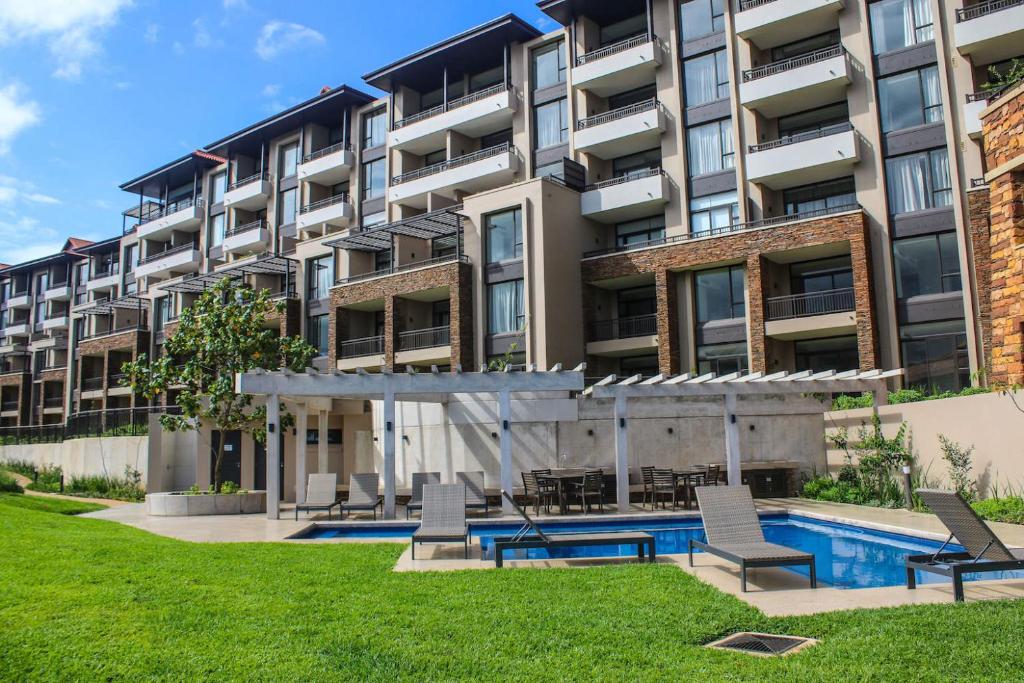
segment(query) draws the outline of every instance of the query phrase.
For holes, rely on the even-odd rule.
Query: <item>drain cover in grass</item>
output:
[[[735,651],[761,656],[779,656],[789,654],[817,643],[817,641],[809,638],[748,632],[740,632],[708,644],[706,647]]]

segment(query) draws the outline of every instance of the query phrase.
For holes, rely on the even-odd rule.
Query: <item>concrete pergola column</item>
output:
[[[325,410],[318,410],[318,438],[317,461],[318,473],[327,473],[329,468],[328,447],[328,439],[327,435],[328,427],[329,412]]]
[[[499,419],[500,471],[501,489],[512,495],[514,481],[512,469],[511,434],[511,397],[509,391],[500,391],[498,395]],[[514,510],[510,504],[503,495],[501,500],[503,514],[513,514]]]
[[[395,454],[396,450],[395,431],[395,395],[393,391],[385,391],[383,400],[384,438],[383,452],[384,498],[383,515],[385,519],[396,519],[396,475]]]
[[[735,393],[726,393],[723,398],[724,408],[724,427],[725,445],[728,485],[733,486],[741,485],[742,481],[741,468],[741,457],[739,443],[739,432],[736,414],[737,397]]]
[[[297,505],[305,503],[307,473],[306,444],[306,437],[308,417],[307,406],[303,403],[298,403],[295,408],[296,431],[295,440],[295,500]]]
[[[266,430],[267,500],[267,517],[274,520],[279,519],[280,509],[280,407],[278,394],[268,394],[266,410]]]

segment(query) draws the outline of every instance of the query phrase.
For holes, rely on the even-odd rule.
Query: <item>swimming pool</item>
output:
[[[878,531],[849,524],[834,523],[797,515],[772,514],[760,516],[767,541],[815,554],[818,583],[841,589],[850,589],[905,585],[904,559],[907,555],[933,552],[939,548],[939,542],[907,535]],[[647,531],[655,536],[658,555],[686,553],[690,538],[702,539],[703,533],[700,518],[687,517],[585,522],[544,522],[542,530],[561,533],[631,530]],[[366,524],[346,526],[314,525],[303,538],[409,538],[417,524],[383,527]],[[505,559],[559,559],[619,556],[635,556],[636,547],[625,546],[609,546],[506,551]],[[484,560],[493,560],[493,537],[509,535],[519,527],[507,524],[481,523],[472,525],[473,542],[481,545]],[[918,572],[918,583],[949,582],[944,577]],[[1024,571],[984,575],[984,579],[1024,578]],[[806,575],[807,568],[793,567],[786,570]],[[963,550],[956,545],[949,550]]]

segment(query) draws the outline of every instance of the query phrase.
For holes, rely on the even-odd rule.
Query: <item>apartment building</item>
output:
[[[302,334],[320,351],[319,370],[479,367],[499,357],[542,366],[586,361],[591,375],[804,370],[905,367],[907,384],[950,390],[984,381],[990,350],[989,203],[980,114],[995,94],[984,86],[1024,53],[1024,0],[967,3],[951,0],[543,0],[537,6],[560,27],[546,33],[508,14],[410,54],[363,77],[380,96],[342,85],[123,184],[133,203],[123,214],[123,235],[70,252],[72,358],[64,381],[65,413],[144,407],[120,385],[120,364],[143,353],[157,356],[178,315],[205,289],[225,275],[270,291],[287,302],[286,313],[269,323],[282,334]],[[4,341],[29,341],[18,327],[35,308],[14,296],[35,264],[0,270],[12,296],[4,296]],[[24,383],[4,377],[4,424],[27,424],[37,412],[21,404]],[[309,423],[334,430],[367,417],[365,407],[346,406],[343,416],[329,406]],[[4,358],[21,371],[17,344],[7,344]],[[259,457],[253,445],[242,445],[245,463]]]

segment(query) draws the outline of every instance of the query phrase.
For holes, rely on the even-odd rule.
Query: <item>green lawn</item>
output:
[[[50,679],[57,680],[395,680],[513,679],[522,680],[760,680],[857,681],[866,680],[1020,680],[1024,669],[1024,602],[976,603],[854,612],[803,618],[772,619],[666,565],[563,570],[506,570],[397,574],[390,569],[404,548],[398,545],[191,544],[158,537],[116,524],[25,509],[11,496],[0,498],[0,680]],[[726,633],[749,629],[800,634],[823,639],[820,646],[786,659],[768,660],[702,649],[700,645]]]

